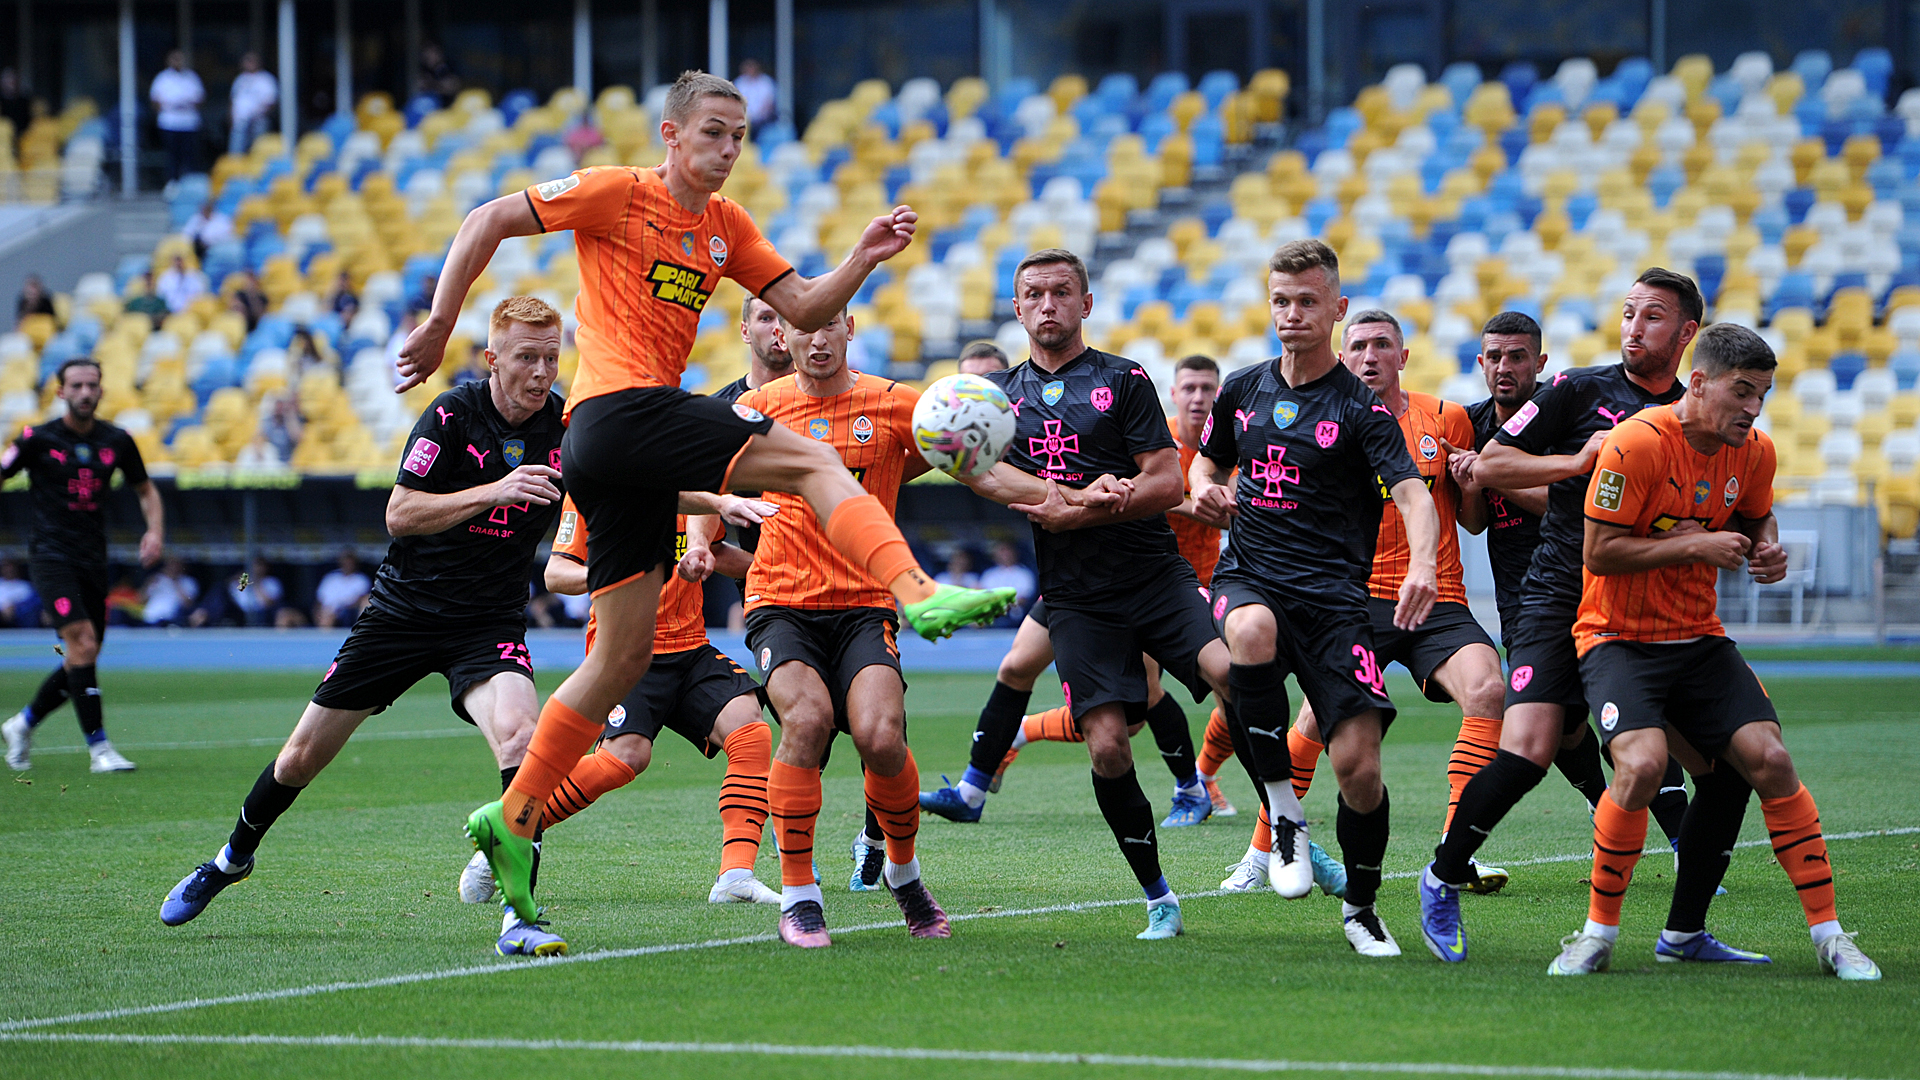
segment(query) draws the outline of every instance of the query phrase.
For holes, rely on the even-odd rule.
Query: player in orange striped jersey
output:
[[[925,888],[915,850],[919,815],[917,767],[905,738],[905,684],[900,672],[895,596],[862,567],[837,551],[798,497],[770,492],[767,498],[781,510],[765,522],[745,588],[747,643],[757,660],[783,734],[770,772],[769,795],[782,866],[780,937],[796,947],[828,946],[822,894],[813,871],[814,835],[822,797],[819,769],[835,731],[850,734],[863,762],[866,800],[885,835],[886,863],[881,873],[916,938],[949,937],[948,918]],[[907,385],[852,370],[845,359],[855,323],[844,310],[817,331],[804,332],[783,319],[782,330],[796,372],[743,395],[739,403],[835,451],[867,492],[891,515],[901,485],[930,468],[916,448],[911,420],[918,393]]]
[[[1584,692],[1614,759],[1614,777],[1595,814],[1589,914],[1584,929],[1566,939],[1548,974],[1579,975],[1608,969],[1618,936],[1621,902],[1647,838],[1648,808],[1674,754],[1696,774],[1731,768],[1759,794],[1773,850],[1802,902],[1820,968],[1845,980],[1878,980],[1881,971],[1841,929],[1834,905],[1834,880],[1814,801],[1796,774],[1770,699],[1716,617],[1718,572],[1744,570],[1759,583],[1779,581],[1788,567],[1771,507],[1776,454],[1768,436],[1752,428],[1777,367],[1773,352],[1756,333],[1732,324],[1717,324],[1699,334],[1684,395],[1670,405],[1651,407],[1623,420],[1604,438],[1584,502],[1583,587],[1574,634]],[[1670,923],[1655,948],[1657,960],[1765,963],[1768,957],[1723,946],[1701,927],[1675,929]],[[1679,874],[1696,873],[1684,833]]]
[[[1403,389],[1400,378],[1408,357],[1398,320],[1382,310],[1357,312],[1347,323],[1341,360],[1397,418],[1415,466],[1432,495],[1441,524],[1437,563],[1439,594],[1431,614],[1416,630],[1402,630],[1392,624],[1393,607],[1411,559],[1406,531],[1396,507],[1383,508],[1368,589],[1378,663],[1398,662],[1409,671],[1430,701],[1460,703],[1464,720],[1447,768],[1450,796],[1446,818],[1449,825],[1462,786],[1497,752],[1504,690],[1500,660],[1492,641],[1467,606],[1456,523],[1477,535],[1487,526],[1488,507],[1472,477],[1474,435],[1471,421],[1462,405]],[[1323,748],[1310,703],[1304,703],[1288,740],[1296,795],[1306,795]],[[1263,883],[1263,821],[1246,857],[1221,887],[1247,889]],[[1504,869],[1480,865],[1475,891],[1496,892],[1508,879]]]

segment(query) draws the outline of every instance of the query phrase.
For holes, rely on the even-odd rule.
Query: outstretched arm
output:
[[[810,332],[824,326],[847,305],[873,270],[908,246],[917,227],[918,214],[903,204],[870,222],[846,259],[832,271],[812,279],[802,279],[796,274],[787,274],[767,287],[759,297],[800,332]]]

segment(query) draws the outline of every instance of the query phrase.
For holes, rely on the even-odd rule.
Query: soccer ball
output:
[[[912,419],[914,438],[923,457],[934,467],[955,476],[978,477],[989,471],[1004,455],[1015,433],[1015,416],[1007,395],[995,384],[981,376],[958,374],[939,378],[924,391],[916,405]]]

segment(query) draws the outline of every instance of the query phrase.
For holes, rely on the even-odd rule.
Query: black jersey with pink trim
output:
[[[545,507],[531,501],[486,509],[438,533],[395,537],[373,581],[371,600],[395,614],[465,619],[518,617],[525,609],[534,552],[553,526],[562,506],[558,500]],[[450,494],[496,482],[524,463],[560,468],[563,400],[551,393],[545,406],[517,427],[510,426],[491,401],[490,379],[466,383],[440,395],[421,416],[409,436],[395,484],[433,494]]]
[[[85,435],[76,432],[61,417],[27,427],[0,456],[0,476],[10,477],[23,469],[27,471],[34,516],[29,553],[34,562],[53,561],[105,568],[108,555],[104,504],[114,470],[120,470],[127,484],[136,486],[149,480],[138,446],[125,430],[99,419]]]
[[[1540,536],[1540,518],[1491,488],[1483,492],[1489,511],[1486,539],[1497,604],[1501,614],[1503,627],[1508,624],[1510,613],[1517,612],[1524,579]],[[1488,398],[1466,407],[1475,432],[1475,451],[1481,450],[1493,439],[1500,427],[1495,402]]]
[[[1286,383],[1277,358],[1233,373],[1224,384],[1204,428],[1200,452],[1224,469],[1239,469],[1236,498],[1238,510],[1215,581],[1234,575],[1250,576],[1303,601],[1327,605],[1342,603],[1364,606],[1383,507],[1394,484],[1419,477],[1397,419],[1365,384],[1338,362],[1327,374],[1296,388]]]
[[[985,374],[1006,392],[1016,412],[1016,434],[1003,460],[1015,468],[1066,487],[1083,488],[1105,473],[1125,480],[1139,474],[1135,455],[1175,447],[1157,392],[1142,366],[1128,359],[1089,348],[1051,374],[1029,360],[1009,369]],[[1184,567],[1172,529],[1163,515],[1054,533],[1033,526],[1041,595],[1051,604],[1090,598],[1105,599],[1164,569],[1167,558]]]

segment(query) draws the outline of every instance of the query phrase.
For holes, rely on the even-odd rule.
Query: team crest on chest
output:
[[[1723,498],[1725,506],[1732,507],[1739,498],[1740,488],[1737,476],[1729,476]]]
[[[1113,393],[1110,387],[1102,386],[1092,390],[1090,396],[1090,402],[1098,411],[1103,412],[1107,411],[1113,403]]]
[[[1321,421],[1316,425],[1315,436],[1316,443],[1323,449],[1330,448],[1337,440],[1339,436],[1339,423],[1331,421]]]
[[[1424,459],[1430,461],[1435,460],[1439,452],[1437,443],[1431,434],[1422,434],[1418,445],[1420,453]]]
[[[693,236],[689,233],[683,233],[681,239],[681,249],[684,255],[690,258],[695,254],[696,248]]]
[[[1043,386],[1041,396],[1044,403],[1050,406],[1058,403],[1064,395],[1065,387],[1063,381],[1056,380]]]
[[[851,425],[851,431],[856,443],[863,444],[869,443],[873,436],[873,424],[869,417],[863,414],[854,419]]]
[[[99,452],[99,461],[104,466],[113,466],[115,457],[114,451],[110,448],[102,448]]]
[[[1697,505],[1704,503],[1710,494],[1711,486],[1707,480],[1701,480],[1696,483],[1694,490],[1694,503]]]
[[[503,459],[510,469],[519,467],[525,457],[526,449],[524,440],[518,439],[506,440],[502,445],[502,451]]]
[[[1297,420],[1299,412],[1299,406],[1297,402],[1286,400],[1276,401],[1273,411],[1273,419],[1277,428],[1282,429],[1288,428]]]
[[[80,462],[84,464],[90,463],[92,456],[92,449],[89,444],[81,443],[74,446],[74,457]]]
[[[710,256],[717,267],[724,266],[729,254],[727,245],[724,239],[717,235],[709,236],[708,247]]]
[[[825,418],[815,418],[809,420],[807,429],[809,435],[817,440],[826,440],[830,434],[830,421]]]

